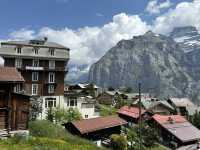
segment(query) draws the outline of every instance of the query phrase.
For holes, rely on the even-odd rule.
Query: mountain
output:
[[[95,83],[100,86],[105,87],[111,86],[115,88],[124,87],[132,87],[133,89],[137,88],[137,83],[142,82],[143,92],[150,92],[155,94],[160,97],[176,96],[180,97],[190,95],[192,91],[191,86],[193,86],[194,81],[193,79],[186,70],[185,65],[187,63],[185,60],[185,52],[179,44],[177,44],[171,36],[169,37],[162,35],[155,34],[150,31],[143,35],[134,37],[129,40],[124,40],[120,41],[117,45],[112,48],[97,62],[91,66],[89,73],[89,81]]]
[[[199,81],[200,79],[200,41],[200,35],[195,27],[189,26],[185,26],[187,27],[181,27],[173,28],[175,29],[171,32],[170,37],[174,38],[174,39],[182,48],[185,53],[184,66],[188,69],[186,69],[188,73],[195,81]]]
[[[197,49],[200,49],[200,34],[199,34],[197,29],[194,27],[190,26],[186,26],[184,27],[179,27],[173,28],[175,29],[171,32],[170,37],[172,37],[183,49],[185,53],[190,52]]]

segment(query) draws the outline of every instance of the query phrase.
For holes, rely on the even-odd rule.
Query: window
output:
[[[48,93],[54,93],[55,90],[54,85],[49,85],[48,88]]]
[[[32,95],[38,95],[38,84],[32,84]]]
[[[67,106],[74,107],[72,106],[77,106],[77,99],[69,99],[67,102]]]
[[[39,72],[32,72],[32,81],[38,81],[39,77]]]
[[[16,52],[19,54],[21,54],[22,50],[21,52],[21,47],[16,47]]]
[[[15,59],[15,67],[17,68],[21,68],[22,66],[22,59]]]
[[[39,67],[39,60],[33,60],[32,66],[35,67]]]
[[[39,48],[38,47],[34,47],[34,49],[33,49],[35,54],[37,55],[38,53]]]
[[[85,115],[85,119],[89,118],[88,117],[88,115]]]
[[[56,107],[56,98],[46,98],[45,101],[45,108],[49,108]]]
[[[49,74],[49,83],[55,83],[55,73],[51,72]]]
[[[14,87],[14,92],[15,92],[17,93],[21,91],[21,84],[16,84]]]
[[[49,68],[51,69],[55,69],[55,61],[53,60],[49,60]]]
[[[52,48],[50,48],[50,55],[53,56],[54,56],[55,52],[56,51]]]

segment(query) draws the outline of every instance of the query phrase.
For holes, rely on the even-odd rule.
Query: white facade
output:
[[[80,97],[76,99],[72,99],[67,97],[61,96],[44,96],[39,98],[43,99],[42,100],[42,112],[38,117],[38,119],[45,119],[46,117],[47,111],[49,107],[56,108],[66,109],[66,110],[70,108],[74,108],[78,109],[78,110],[81,114],[83,119],[86,119],[99,117],[99,115],[96,111],[95,113],[95,107],[94,103],[87,102],[86,99],[89,99],[85,97]]]
[[[79,97],[75,99],[70,98],[66,97],[64,97],[64,108],[66,109],[73,108],[77,108],[78,110],[81,114],[84,120],[85,119],[94,118],[99,117],[99,114],[95,112],[95,104],[93,102],[89,102],[85,101],[89,98],[85,97]]]

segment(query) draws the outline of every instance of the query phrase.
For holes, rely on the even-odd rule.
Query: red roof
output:
[[[139,108],[137,107],[123,106],[123,107],[119,109],[118,114],[120,114],[128,116],[136,119],[139,118]],[[141,109],[141,114],[145,113],[146,111],[147,110]]]
[[[153,119],[165,129],[171,134],[178,138],[180,141],[185,142],[196,141],[200,139],[200,130],[195,127],[190,123],[183,117],[179,115],[175,115],[167,116],[157,115],[157,114],[153,116]]]
[[[0,82],[24,82],[24,79],[21,75],[17,70],[16,68],[12,67],[2,67],[1,65],[0,70]]]
[[[177,123],[187,122],[187,121],[183,116],[177,115],[173,115],[167,116],[155,114],[153,117],[154,120],[160,124],[162,124],[169,123],[170,119]]]
[[[108,116],[104,117],[101,117],[89,119],[82,120],[80,121],[75,121],[71,123],[79,130],[81,134],[87,133],[99,130],[112,127],[119,126],[127,124],[128,123],[124,120],[117,116]]]

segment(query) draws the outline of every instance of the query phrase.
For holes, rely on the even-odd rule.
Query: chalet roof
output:
[[[139,108],[137,107],[128,106],[124,106],[118,110],[118,114],[120,114],[128,116],[136,119],[139,118]],[[147,111],[143,109],[141,110],[141,114],[145,113]]]
[[[39,46],[44,47],[55,48],[68,50],[70,49],[60,44],[53,42],[51,42],[47,41],[42,44],[34,44],[30,43],[31,39],[30,41],[11,41],[3,42],[0,44],[5,45],[13,45],[28,46]],[[37,40],[40,41],[42,40]]]
[[[24,79],[21,75],[17,70],[16,68],[12,67],[4,67],[0,66],[0,82],[24,82]]]
[[[163,101],[159,100],[159,101],[152,102],[149,106],[148,110],[149,109],[150,109],[156,106],[161,104],[162,105],[172,110],[174,110],[174,109],[167,101]]]
[[[200,130],[195,127],[190,123],[183,117],[179,115],[177,115],[165,116],[156,114],[156,115],[153,116],[153,119],[164,128],[169,132],[180,140],[180,141],[185,142],[194,141],[200,139]]]
[[[171,102],[177,107],[183,107],[194,106],[194,104],[192,102],[189,98],[170,98]]]
[[[80,121],[75,121],[71,123],[78,129],[81,134],[89,133],[92,132],[103,129],[107,128],[116,127],[114,126],[119,126],[127,124],[127,122],[119,117],[117,116],[108,116],[104,117],[101,117],[89,119],[82,120]]]
[[[123,94],[119,91],[106,91],[106,93],[112,96],[113,96],[118,93],[119,94]]]

